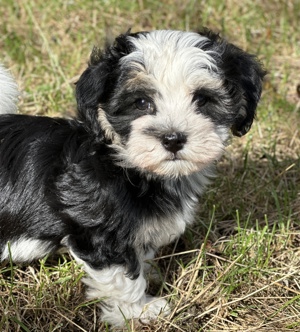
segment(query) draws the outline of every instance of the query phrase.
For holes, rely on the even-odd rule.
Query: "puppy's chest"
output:
[[[144,218],[137,232],[136,241],[136,246],[145,248],[149,247],[156,249],[162,246],[166,245],[170,243],[179,237],[184,232],[187,225],[193,223],[197,202],[197,197],[193,198],[183,198],[178,204],[178,208],[168,213],[159,215],[154,215]]]

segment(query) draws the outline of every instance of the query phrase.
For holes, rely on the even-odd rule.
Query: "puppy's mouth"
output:
[[[199,163],[192,162],[175,154],[171,157],[163,160],[158,164],[148,168],[148,170],[153,172],[153,173],[165,176],[174,177],[186,176],[192,173],[197,172],[203,168],[204,166],[203,164]]]
[[[177,163],[193,163],[193,161],[187,159],[182,156],[183,155],[177,154],[172,154],[171,156],[166,158],[165,161],[165,162],[174,163],[174,164]]]
[[[175,161],[185,160],[176,153],[172,153],[172,154],[169,158],[165,159],[168,161],[172,161],[177,162]]]

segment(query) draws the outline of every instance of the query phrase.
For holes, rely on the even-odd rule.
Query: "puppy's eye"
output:
[[[149,113],[154,113],[154,104],[152,102],[145,98],[140,98],[136,100],[135,103],[136,108],[140,110],[147,111]]]
[[[208,101],[208,97],[202,94],[196,94],[193,99],[194,102],[196,102],[198,107],[201,107],[205,105]]]

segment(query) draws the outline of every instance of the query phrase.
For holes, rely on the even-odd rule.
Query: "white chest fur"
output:
[[[142,247],[145,245],[149,245],[153,248],[157,249],[173,241],[181,235],[185,230],[186,226],[192,222],[194,218],[195,209],[197,202],[197,197],[192,198],[180,203],[184,205],[182,211],[177,211],[167,217],[155,218],[151,218],[151,220],[145,220],[138,232],[136,239],[136,243],[137,247]]]

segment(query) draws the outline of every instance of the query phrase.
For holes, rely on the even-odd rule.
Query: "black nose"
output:
[[[165,148],[167,150],[173,153],[175,153],[182,149],[184,145],[187,141],[186,135],[182,133],[178,132],[172,132],[174,133],[170,133],[163,135],[162,140],[162,144]]]

